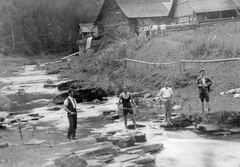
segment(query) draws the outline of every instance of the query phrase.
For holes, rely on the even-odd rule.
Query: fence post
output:
[[[179,63],[180,73],[181,71],[181,73],[185,71],[185,63],[182,59]]]
[[[126,59],[124,59],[123,64],[124,68],[126,68]]]

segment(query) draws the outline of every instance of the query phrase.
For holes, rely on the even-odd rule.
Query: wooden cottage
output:
[[[86,36],[91,36],[98,37],[98,30],[97,26],[92,23],[82,23],[80,24],[79,25],[79,34],[84,38],[88,37]]]
[[[140,27],[156,25],[160,25],[162,22],[167,23],[171,22],[171,19],[168,17],[172,6],[172,0],[104,0],[104,2],[95,22],[96,25],[98,25],[98,29],[100,34],[104,31],[109,31],[107,30],[122,26],[126,28],[126,31],[133,31]]]
[[[239,17],[240,7],[240,0],[177,0],[176,6],[174,10],[174,17],[177,18],[177,23],[182,24],[194,23],[198,23],[202,21],[214,19],[230,18]]]

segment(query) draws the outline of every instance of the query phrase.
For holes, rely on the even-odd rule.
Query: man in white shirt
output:
[[[75,140],[75,136],[77,127],[77,112],[76,103],[77,105],[75,98],[73,97],[75,93],[75,91],[71,89],[68,92],[69,95],[64,102],[64,103],[63,107],[66,112],[67,110],[67,115],[69,122],[69,127],[67,137],[68,140]]]
[[[172,124],[171,121],[172,105],[172,98],[173,92],[171,88],[169,87],[168,86],[168,82],[166,82],[165,81],[164,86],[160,91],[159,96],[160,94],[160,100],[163,102],[165,110],[165,120],[168,124]]]

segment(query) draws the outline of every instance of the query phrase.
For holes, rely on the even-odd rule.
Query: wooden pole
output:
[[[16,50],[15,49],[15,39],[14,35],[13,26],[11,31],[12,37],[12,51]]]
[[[126,68],[126,61],[128,60],[124,59],[123,64],[124,68]]]

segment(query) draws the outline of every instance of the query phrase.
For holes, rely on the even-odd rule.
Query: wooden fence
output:
[[[179,69],[180,72],[182,72],[189,68],[193,67],[194,64],[198,64],[213,63],[227,62],[234,61],[240,61],[240,58],[227,58],[229,59],[224,59],[206,60],[182,60],[173,62],[165,63],[158,63],[148,62],[131,59],[124,59],[123,64],[124,68],[136,68],[138,63],[142,68],[141,64],[142,65],[146,65],[147,69],[147,71],[151,68],[163,68],[163,69],[168,67],[172,69],[172,68]]]

